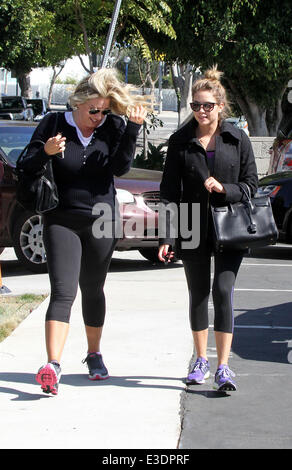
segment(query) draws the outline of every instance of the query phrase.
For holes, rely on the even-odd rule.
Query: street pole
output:
[[[159,101],[158,99],[159,105],[159,115],[162,111],[162,107],[163,103],[162,104],[163,99],[162,92],[162,69],[164,64],[161,60],[159,63]]]
[[[103,57],[101,67],[102,68],[106,67],[107,65],[109,54],[111,47],[114,33],[121,5],[122,0],[116,0],[111,22],[106,41],[106,43]]]

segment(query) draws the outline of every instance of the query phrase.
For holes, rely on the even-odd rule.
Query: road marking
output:
[[[280,330],[292,330],[292,326],[278,326],[260,325],[234,325],[234,328],[251,329],[263,329]]]
[[[261,289],[243,288],[236,288],[233,290],[238,291],[246,291],[263,292],[292,292],[292,290],[290,289]]]
[[[241,266],[266,266],[283,267],[292,267],[292,264],[284,264],[266,263],[242,263]]]
[[[260,325],[234,325],[234,328],[251,329],[260,329],[283,330],[292,330],[292,326],[278,326]],[[210,328],[214,328],[214,325],[209,325]]]

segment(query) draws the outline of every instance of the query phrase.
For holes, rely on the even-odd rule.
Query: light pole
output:
[[[116,0],[115,6],[113,11],[111,23],[108,33],[102,61],[101,68],[103,68],[107,66],[108,59],[113,39],[115,29],[117,20],[118,18],[122,0]]]
[[[127,84],[128,80],[128,68],[130,61],[131,63],[131,58],[129,56],[125,56],[123,60],[125,64],[125,81]]]

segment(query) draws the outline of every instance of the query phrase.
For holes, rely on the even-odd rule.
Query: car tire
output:
[[[13,240],[14,250],[17,257],[22,264],[31,271],[37,273],[43,273],[47,272],[47,267],[45,250],[42,237],[43,231],[43,224],[41,216],[25,211],[19,217],[13,228],[13,232],[12,236]]]
[[[161,263],[161,262],[158,258],[158,247],[156,248],[140,248],[139,251],[142,256],[153,263]],[[171,259],[171,263],[173,263],[178,261],[178,259],[174,257],[174,258]]]
[[[286,241],[285,239],[286,243],[287,243],[291,244],[292,242],[292,216],[290,216],[290,219],[288,223],[286,234]]]

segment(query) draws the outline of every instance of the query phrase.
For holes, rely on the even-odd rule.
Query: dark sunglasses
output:
[[[207,102],[205,103],[195,102],[191,102],[190,105],[191,109],[196,112],[200,111],[200,110],[202,106],[205,112],[209,112],[213,110],[215,105],[218,103]]]
[[[111,110],[109,109],[102,110],[98,109],[90,109],[88,112],[93,115],[98,114],[101,112],[101,114],[105,116],[106,115],[110,114],[111,112]]]

